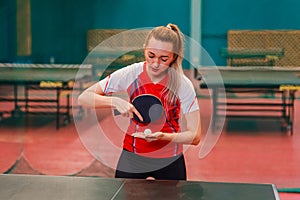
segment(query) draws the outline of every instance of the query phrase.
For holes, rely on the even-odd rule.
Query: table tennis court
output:
[[[0,43],[4,45],[0,52],[0,197],[7,200],[50,199],[179,199],[238,200],[242,199],[269,200],[294,200],[300,198],[300,82],[299,38],[300,31],[297,7],[300,3],[289,1],[273,5],[275,10],[266,10],[266,2],[252,2],[232,0],[225,2],[218,0],[161,1],[143,2],[136,0],[125,0],[118,3],[98,1],[62,1],[4,0],[0,5]],[[130,122],[113,108],[90,109],[78,105],[78,97],[83,90],[115,71],[132,63],[144,61],[143,44],[151,27],[170,23],[178,24],[186,38],[186,51],[182,71],[191,81],[196,92],[201,122],[201,142],[196,146],[184,145],[184,151],[187,174],[187,181],[128,179],[114,178],[118,160],[122,151],[125,134]],[[149,123],[153,122],[153,116],[160,121],[164,112],[163,106],[150,111],[151,105],[137,99],[135,107],[143,107],[150,116]],[[157,4],[163,11],[166,7],[173,12],[165,11],[157,15],[157,8]],[[160,100],[148,97],[154,105],[161,104]],[[126,94],[114,94],[125,99]],[[255,13],[250,12],[250,7]]]

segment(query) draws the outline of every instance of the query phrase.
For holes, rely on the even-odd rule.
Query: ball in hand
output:
[[[145,135],[148,135],[152,133],[153,132],[149,129],[145,129],[144,132]]]

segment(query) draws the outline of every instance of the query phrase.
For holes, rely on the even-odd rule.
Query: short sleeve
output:
[[[199,110],[198,100],[196,94],[194,87],[191,81],[185,76],[183,76],[183,78],[181,82],[181,86],[179,89],[178,94],[180,99],[182,111],[183,113],[184,114],[198,110]]]
[[[108,76],[103,79],[99,81],[99,83],[104,93],[108,95],[117,92],[125,91],[134,80],[137,79],[138,75],[142,72],[143,68],[143,64],[141,63],[136,63],[131,65],[130,65],[120,69],[114,72]]]

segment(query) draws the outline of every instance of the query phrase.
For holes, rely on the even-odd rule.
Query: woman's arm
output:
[[[79,95],[78,99],[78,103],[82,106],[89,108],[102,108],[113,107],[112,102],[112,97],[108,96],[106,96],[101,88],[99,83],[97,82],[85,90]]]
[[[110,96],[106,96],[99,84],[98,82],[88,88],[79,95],[78,100],[79,105],[89,108],[96,108],[94,109],[101,108],[106,108],[111,107],[115,109],[124,116],[131,117],[133,117],[133,113],[134,113],[138,116],[141,121],[143,120],[141,115],[140,114],[132,104],[118,97]]]
[[[157,140],[161,140],[170,141],[175,143],[190,144],[195,145],[199,144],[201,135],[201,129],[200,114],[199,110],[189,113],[185,114],[184,116],[186,120],[187,126],[186,130],[182,132],[174,133],[155,132],[146,136],[144,133],[137,132],[139,133],[134,133],[133,136],[136,137],[142,138],[150,142],[153,141]]]

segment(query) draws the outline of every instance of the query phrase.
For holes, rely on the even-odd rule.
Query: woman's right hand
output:
[[[133,118],[134,114],[142,121],[143,121],[143,119],[141,115],[135,107],[129,102],[118,97],[112,97],[112,105],[122,116],[127,117]]]

